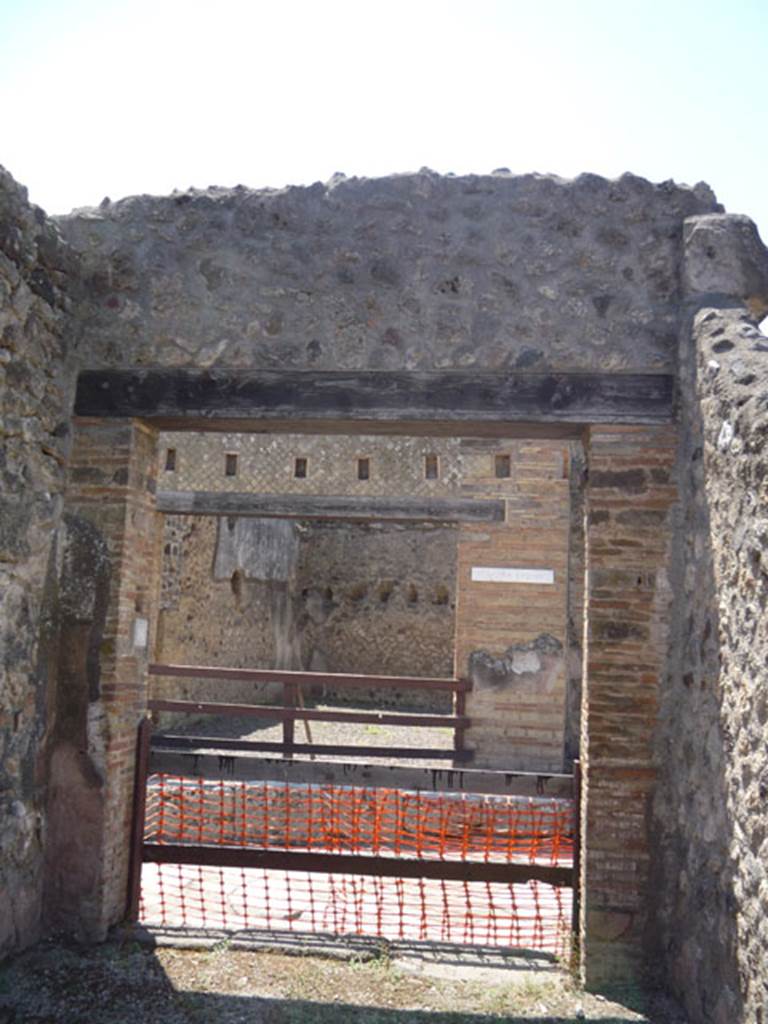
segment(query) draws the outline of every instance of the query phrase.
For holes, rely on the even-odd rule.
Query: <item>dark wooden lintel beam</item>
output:
[[[228,429],[270,429],[270,422],[306,424],[365,422],[391,425],[394,430],[405,421],[424,425],[435,423],[460,425],[475,424],[540,424],[582,426],[593,424],[657,424],[671,421],[674,410],[674,378],[669,375],[627,373],[545,374],[475,371],[324,371],[134,369],[81,372],[78,382],[74,414],[81,417],[147,419],[163,429],[217,430],[217,423],[225,421]]]
[[[326,520],[351,520],[361,522],[394,522],[481,523],[504,522],[505,502],[498,500],[419,498],[405,498],[322,496],[295,494],[283,495],[190,491],[164,491],[157,492],[157,509],[165,514],[180,514]]]

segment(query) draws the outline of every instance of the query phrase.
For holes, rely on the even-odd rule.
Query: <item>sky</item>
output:
[[[338,170],[350,176],[376,176],[428,167],[440,172],[485,173],[500,167],[573,176],[585,170],[613,178],[628,170],[654,181],[709,182],[728,211],[752,215],[768,242],[768,0],[332,0],[0,0],[0,161],[50,214],[131,194],[216,185],[280,186],[326,181]]]

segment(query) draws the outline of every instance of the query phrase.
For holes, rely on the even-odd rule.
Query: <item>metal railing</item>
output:
[[[473,752],[465,747],[465,733],[471,722],[466,715],[466,695],[472,685],[470,680],[434,677],[388,676],[306,672],[152,663],[149,667],[149,675],[190,679],[215,679],[222,682],[278,683],[282,685],[282,704],[241,704],[202,701],[155,699],[148,701],[149,711],[259,718],[282,722],[282,742],[243,740],[209,739],[216,747],[282,754],[285,758],[295,754],[378,757],[385,756],[389,759],[435,759],[467,762],[472,760]],[[303,689],[318,686],[340,689],[422,690],[453,693],[452,714],[414,714],[391,711],[340,711],[305,707]],[[360,744],[312,743],[307,724],[309,743],[297,743],[295,737],[296,720],[402,727],[453,728],[453,749],[422,747],[373,747]],[[165,744],[182,749],[201,744],[205,737],[164,736]]]
[[[418,883],[420,926],[427,937],[446,925],[446,886],[461,884],[459,916],[491,921],[494,940],[508,934],[502,945],[514,945],[531,938],[535,947],[566,953],[571,912],[573,935],[578,932],[580,843],[579,812],[580,770],[576,762],[572,776],[458,768],[442,770],[404,765],[383,766],[254,758],[245,750],[231,755],[194,737],[199,747],[179,751],[163,737],[153,737],[151,721],[143,719],[138,734],[128,905],[129,920],[139,920],[143,864],[153,863],[158,872],[151,875],[157,903],[172,925],[180,913],[181,926],[195,926],[183,887],[194,878],[203,914],[225,913],[220,884],[203,883],[201,870],[238,870],[246,900],[245,870],[286,872],[283,889],[306,910],[335,892],[333,878],[393,879],[393,889],[365,883],[366,900],[377,899],[361,931],[377,935],[394,899],[410,878]],[[292,920],[281,908],[261,923],[262,901],[256,900],[248,911],[256,928]],[[511,900],[511,908],[497,903],[488,886],[503,884]],[[272,903],[278,904],[283,888],[271,889],[267,876],[263,880]],[[551,886],[549,898],[535,886]],[[560,910],[543,910],[547,899]]]

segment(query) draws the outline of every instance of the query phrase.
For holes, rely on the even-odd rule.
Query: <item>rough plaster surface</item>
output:
[[[211,568],[221,564],[221,538],[230,532],[227,520],[208,517],[185,517],[181,533],[178,517],[167,517],[163,580],[166,597],[162,612],[158,659],[167,662],[395,675],[452,676],[455,592],[456,532],[453,528],[276,521],[291,532],[295,552],[288,574],[267,577],[232,561],[231,574],[219,579]],[[448,710],[451,698],[412,692],[383,693],[353,691],[353,700],[384,705],[402,702]],[[168,680],[158,685],[164,695],[221,698],[221,683]],[[257,692],[253,684],[227,684],[228,699],[253,699]],[[259,700],[279,697],[275,687],[258,687]],[[232,520],[235,529],[247,530],[256,520]]]
[[[542,175],[444,177],[426,172],[374,180],[338,178],[326,185],[257,191],[242,188],[193,191],[162,198],[140,196],[80,211],[58,221],[64,234],[83,254],[93,308],[81,327],[100,364],[299,369],[399,369],[634,370],[667,372],[675,370],[683,218],[720,210],[708,185],[653,184],[628,174],[613,182],[587,173],[571,181]]]
[[[96,527],[86,520],[65,512],[61,540],[62,557],[58,598],[59,640],[55,656],[56,675],[49,685],[50,719],[47,732],[48,762],[44,896],[44,926],[58,931],[77,932],[79,938],[90,938],[88,925],[99,916],[101,836],[104,826],[104,788],[106,768],[99,749],[104,743],[94,743],[93,731],[100,714],[101,682],[100,663],[111,578],[111,564],[105,541]]]
[[[654,807],[654,833],[658,879],[655,930],[660,941],[657,964],[683,998],[692,1021],[709,1024],[764,1021],[768,1012],[768,745],[768,338],[759,332],[744,306],[702,309],[696,313],[683,353],[684,432],[679,468],[684,510],[673,577],[677,591],[677,611],[670,677],[662,699],[659,749],[660,777]]]
[[[536,694],[551,691],[561,669],[563,646],[559,639],[543,633],[532,642],[510,646],[502,657],[494,657],[484,651],[474,652],[470,658],[470,674],[474,685],[480,689],[502,690],[508,687]]]
[[[56,586],[56,535],[61,516],[72,375],[67,346],[68,324],[77,259],[41,210],[28,204],[25,191],[0,167],[0,953],[36,938],[40,923],[43,845],[45,836],[43,743],[47,719],[49,663],[55,628],[52,605]]]
[[[218,532],[213,567],[213,579],[231,581],[237,572],[244,580],[275,581],[287,582],[294,577],[299,548],[298,532],[294,523],[283,519],[226,517],[218,520]]]
[[[331,671],[452,677],[453,671],[456,551],[456,530],[451,527],[379,525],[351,527],[337,524],[317,524],[303,537],[303,571],[300,580],[305,623],[304,634],[309,664],[321,669],[326,665]],[[394,696],[405,703],[446,705],[441,696],[409,692]],[[377,692],[376,703],[390,703],[393,697]]]

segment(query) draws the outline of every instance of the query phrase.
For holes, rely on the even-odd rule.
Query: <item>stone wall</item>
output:
[[[349,524],[316,523],[302,535],[298,577],[304,662],[311,670],[378,674],[453,677],[456,549],[456,528],[429,524],[353,526]],[[407,704],[435,704],[435,696],[414,691],[393,696]],[[385,694],[377,693],[377,704],[388,703]],[[449,711],[449,705],[438,696],[436,701]]]
[[[195,517],[166,517],[166,548],[176,548],[164,556],[163,586],[167,594],[161,608],[155,657],[160,662],[392,675],[451,676],[453,672],[456,529],[426,524],[365,524],[304,521],[286,524],[296,535],[298,550],[293,570],[282,579],[267,578],[255,568],[236,566],[222,579],[214,573],[218,533],[228,528],[226,519]],[[159,695],[224,700],[221,682],[169,680],[155,686]],[[355,692],[356,700],[435,706],[449,711],[449,704],[424,692],[425,701],[416,691],[390,694]],[[236,701],[279,697],[275,688],[227,682],[226,698]]]
[[[754,325],[768,290],[757,278],[751,287],[711,289],[736,293],[730,300],[715,295],[697,301],[682,337],[684,428],[678,464],[684,503],[673,573],[677,594],[670,673],[663,698],[658,753],[660,780],[654,804],[655,892],[658,896],[654,926],[656,967],[681,996],[694,1024],[765,1021],[768,1010],[768,843],[766,836],[766,801],[768,797],[768,447],[768,340]],[[726,257],[744,259],[737,246],[729,246]]]
[[[187,192],[161,198],[143,195],[60,218],[61,229],[83,256],[93,307],[82,329],[101,366],[144,365],[331,370],[348,369],[452,369],[581,370],[675,372],[683,219],[719,209],[708,186],[654,185],[628,174],[613,182],[587,173],[571,181],[541,175],[444,177],[427,172],[373,180],[338,178],[326,185],[257,191],[242,188]]]
[[[34,940],[40,933],[43,850],[46,832],[45,799],[46,768],[45,735],[50,722],[49,705],[56,626],[55,611],[65,462],[74,376],[67,317],[74,301],[78,265],[76,257],[41,210],[28,204],[25,191],[0,167],[0,954]]]

